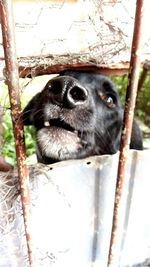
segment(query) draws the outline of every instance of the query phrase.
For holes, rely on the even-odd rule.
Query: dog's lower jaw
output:
[[[61,153],[58,154],[60,155],[55,155],[55,159],[54,156],[50,156],[48,157],[44,154],[43,153],[38,145],[37,145],[36,149],[37,159],[39,163],[47,164],[51,164],[65,160],[81,159],[86,158],[93,155],[96,155],[95,151],[92,146],[89,145],[88,149],[87,150],[83,149],[78,151],[76,151],[73,153],[69,153],[69,152],[65,154]]]
[[[64,160],[73,159],[79,159],[90,156],[95,154],[94,151],[94,135],[90,133],[91,137],[90,142],[86,143],[88,142],[85,139],[86,135],[88,135],[87,133],[85,134],[80,138],[75,131],[75,133],[74,133],[67,131],[63,129],[59,129],[55,127],[44,127],[36,131],[37,145],[37,155],[38,161],[45,164],[49,164],[60,161]]]

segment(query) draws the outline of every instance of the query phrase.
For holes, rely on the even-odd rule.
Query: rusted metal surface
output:
[[[31,65],[32,59],[26,59],[26,65],[28,66],[24,67],[20,66],[19,69],[19,76],[22,78],[28,77],[30,78],[42,75],[52,74],[56,74],[68,69],[71,70],[87,71],[91,72],[98,73],[105,75],[123,75],[127,73],[128,73],[129,68],[129,64],[128,62],[115,64],[111,65],[102,64],[100,65],[88,63],[78,63],[76,60],[76,63],[72,63],[66,64],[61,65],[61,63],[56,65],[50,65],[48,57],[43,57],[41,61],[39,57],[36,59],[42,63],[38,64]]]
[[[10,101],[12,122],[13,124],[13,128],[15,143],[17,161],[19,178],[21,194],[22,204],[24,219],[25,230],[27,242],[30,266],[34,266],[31,235],[30,228],[30,204],[29,183],[28,170],[26,164],[25,160],[26,160],[24,139],[23,128],[23,123],[21,119],[21,111],[19,93],[19,81],[18,66],[16,57],[16,53],[14,33],[13,17],[12,12],[12,4],[10,0],[0,1],[0,12],[2,32],[3,40],[3,44],[7,74],[7,79],[6,79],[8,86]]]
[[[50,65],[48,57],[43,56],[41,61],[41,59],[36,57],[35,64],[31,64],[33,60],[33,59],[26,58],[19,60],[18,58],[18,64],[20,60],[19,72],[19,76],[20,78],[24,78],[28,77],[29,78],[33,78],[37,76],[53,74],[57,74],[61,72],[62,71],[69,69],[70,70],[75,70],[91,72],[98,73],[105,75],[116,75],[121,76],[128,73],[129,69],[129,62],[120,63],[116,64],[109,65],[103,64],[100,65],[88,63],[77,63],[79,62],[66,64],[61,65],[61,63],[56,65]],[[6,73],[5,68],[3,68],[3,72],[1,76],[1,70],[0,73],[0,80],[4,80],[5,74]],[[26,62],[26,67],[20,65],[22,61]],[[41,63],[36,64],[36,60]]]
[[[115,259],[117,258],[117,245],[119,241],[118,232],[119,232],[121,217],[120,219],[121,206],[121,202],[124,184],[125,184],[125,169],[129,150],[129,146],[131,135],[133,119],[137,92],[139,75],[140,67],[140,55],[141,41],[142,15],[144,0],[137,0],[136,5],[136,9],[133,38],[131,54],[130,67],[128,78],[128,83],[126,97],[124,116],[122,136],[121,138],[120,155],[119,161],[118,172],[116,187],[116,193],[115,198],[114,211],[112,231],[110,247],[108,263],[108,267],[115,267],[116,265]]]

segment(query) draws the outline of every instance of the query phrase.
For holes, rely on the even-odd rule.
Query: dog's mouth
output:
[[[81,129],[76,129],[71,125],[67,122],[62,119],[57,118],[59,119],[50,119],[49,121],[45,121],[44,123],[44,127],[43,127],[37,131],[37,140],[38,148],[46,157],[54,159],[61,160],[75,158],[80,158],[84,156],[82,155],[89,155],[89,151],[90,151],[91,154],[91,150],[87,150],[85,149],[91,149],[91,145],[89,148],[89,143],[86,138],[87,137],[86,132],[82,131],[79,130]]]
[[[45,127],[49,127],[49,129],[52,128],[58,130],[56,131],[71,133],[69,134],[73,134],[79,137],[81,136],[81,132],[76,130],[76,129],[69,124],[65,122],[65,121],[58,118],[59,119],[52,119],[49,121],[45,121],[44,124]]]

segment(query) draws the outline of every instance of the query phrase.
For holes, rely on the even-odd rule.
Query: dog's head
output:
[[[59,76],[50,80],[42,91],[33,97],[23,111],[23,119],[25,125],[33,125],[36,130],[37,152],[39,162],[47,163],[51,163],[62,160],[69,159],[81,158],[93,155],[112,154],[116,152],[119,148],[122,120],[122,109],[121,109],[118,96],[111,81],[107,78],[100,75],[70,71],[66,71]]]

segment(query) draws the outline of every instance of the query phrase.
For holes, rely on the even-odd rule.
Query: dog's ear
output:
[[[24,125],[33,125],[34,117],[34,115],[37,105],[39,102],[40,97],[41,93],[39,93],[35,95],[29,102],[25,107],[22,113],[22,116]]]

